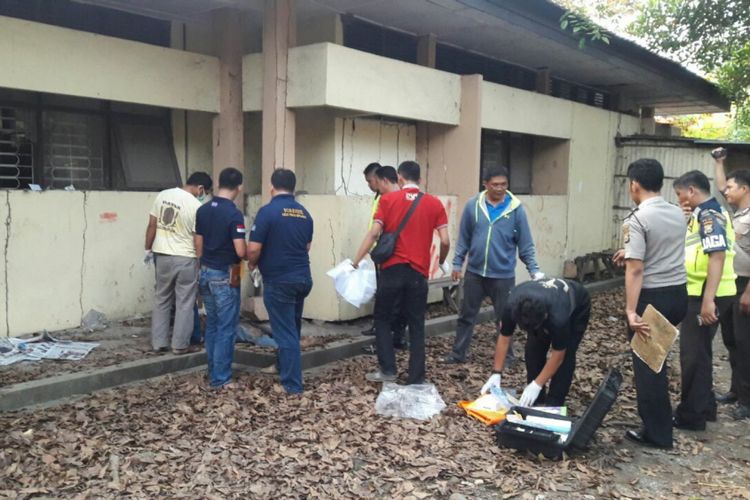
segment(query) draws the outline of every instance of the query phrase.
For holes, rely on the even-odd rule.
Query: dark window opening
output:
[[[552,86],[551,95],[557,97],[605,109],[610,109],[611,101],[609,94],[600,90],[595,89],[584,85],[576,84],[557,78],[552,78]]]
[[[460,49],[438,43],[436,51],[436,69],[462,75],[477,74],[482,74],[484,79],[490,82],[527,90],[534,90],[536,83],[536,73],[532,70]]]
[[[407,34],[358,19],[352,16],[342,16],[344,32],[344,46],[365,52],[411,63],[417,63],[417,37]]]
[[[569,140],[552,138],[525,134],[487,130],[483,130],[481,141],[481,173],[479,190],[483,189],[481,179],[489,168],[506,167],[509,173],[509,190],[515,194],[554,195],[567,193],[567,177],[569,157]]]
[[[170,45],[170,23],[166,21],[97,6],[66,0],[0,0],[0,15],[98,34],[167,47]]]
[[[180,176],[171,137],[169,114],[165,109],[134,107],[131,114],[112,112],[110,103],[91,99],[74,99],[54,95],[0,90],[0,188],[25,189],[31,184],[38,184],[47,189],[63,189],[71,185],[78,190],[158,190],[180,184]]]

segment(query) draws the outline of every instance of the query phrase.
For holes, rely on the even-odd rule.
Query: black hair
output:
[[[219,178],[219,187],[226,189],[234,189],[240,186],[243,182],[243,176],[241,172],[235,168],[229,167],[221,171]]]
[[[394,184],[398,182],[398,178],[397,173],[395,168],[391,166],[382,166],[375,171],[375,175],[380,179],[385,179]]]
[[[271,183],[274,188],[278,190],[283,190],[292,193],[294,192],[296,185],[296,177],[293,171],[288,169],[280,168],[273,171],[271,178]]]
[[[368,164],[365,168],[363,172],[366,177],[367,177],[375,173],[377,169],[378,169],[382,166],[379,163],[375,162]]]
[[[414,161],[404,161],[399,165],[398,170],[398,174],[406,180],[408,181],[417,182],[420,180],[420,167],[418,163]]]
[[[640,159],[633,162],[628,166],[627,175],[630,180],[638,182],[645,190],[652,192],[659,192],[663,185],[664,173],[662,165],[655,159]]]
[[[693,170],[682,175],[673,182],[674,189],[684,189],[689,187],[693,187],[707,194],[710,194],[711,189],[708,177],[702,172],[697,170]]]
[[[213,183],[211,178],[209,174],[205,172],[199,171],[191,174],[187,180],[186,185],[193,186],[202,186],[207,191],[211,191]]]
[[[734,179],[737,184],[750,188],[750,170],[744,169],[740,169],[738,170],[733,170],[727,175],[727,179]]]
[[[539,330],[546,318],[547,310],[544,301],[536,293],[520,299],[515,305],[512,312],[512,316],[518,326],[524,331],[531,332]]]
[[[489,182],[492,178],[501,176],[509,180],[509,172],[507,168],[500,166],[495,167],[491,167],[484,170],[482,174],[482,181]]]

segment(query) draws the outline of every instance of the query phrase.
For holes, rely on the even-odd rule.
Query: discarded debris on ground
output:
[[[0,415],[3,432],[0,436],[0,496],[23,499],[47,494],[56,497],[99,498],[112,496],[214,498],[338,498],[342,497],[443,498],[458,494],[473,498],[532,498],[541,493],[547,498],[578,497],[644,498],[689,496],[700,497],[749,498],[750,445],[746,423],[729,423],[725,408],[707,433],[677,432],[674,451],[643,450],[623,443],[623,431],[638,424],[619,291],[595,296],[592,323],[578,355],[579,364],[568,405],[573,416],[584,410],[610,366],[620,366],[626,379],[619,397],[588,451],[556,462],[497,448],[491,429],[465,415],[455,402],[476,396],[490,368],[494,331],[488,324],[479,328],[471,364],[442,366],[437,362],[451,345],[452,337],[428,340],[428,375],[449,407],[427,422],[376,416],[374,403],[381,387],[365,382],[364,374],[373,368],[374,358],[366,356],[340,362],[306,377],[307,391],[300,397],[287,397],[272,377],[240,373],[238,390],[217,393],[205,390],[201,373],[169,377],[104,392],[61,406]],[[504,379],[504,385],[521,389],[525,383],[523,364],[518,362]],[[677,396],[676,371],[671,369],[672,393]],[[400,356],[401,367],[405,368],[405,355]],[[522,355],[519,340],[516,354]]]

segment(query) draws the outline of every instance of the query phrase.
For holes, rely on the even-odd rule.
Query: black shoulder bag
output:
[[[423,196],[421,191],[412,203],[410,207],[395,232],[389,233],[383,232],[379,238],[375,247],[370,252],[371,258],[375,264],[379,265],[383,263],[393,255],[398,237],[400,233],[406,225]]]

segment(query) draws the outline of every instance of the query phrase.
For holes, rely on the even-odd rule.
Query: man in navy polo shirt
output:
[[[207,356],[210,387],[215,388],[233,388],[231,381],[235,335],[239,322],[240,297],[239,278],[239,264],[246,255],[246,232],[243,214],[233,202],[242,192],[243,173],[232,167],[222,170],[219,179],[219,189],[212,200],[198,209],[196,217],[195,247],[201,263],[199,289],[207,314],[205,337],[205,347]]]
[[[303,389],[300,342],[302,313],[305,299],[312,289],[309,252],[313,234],[313,220],[309,213],[294,197],[296,178],[293,171],[285,169],[276,169],[271,177],[271,201],[259,210],[251,231],[247,255],[249,269],[259,268],[264,281],[263,293],[264,303],[268,312],[274,338],[279,346],[278,353],[279,369],[281,384],[289,394],[301,393]]]

